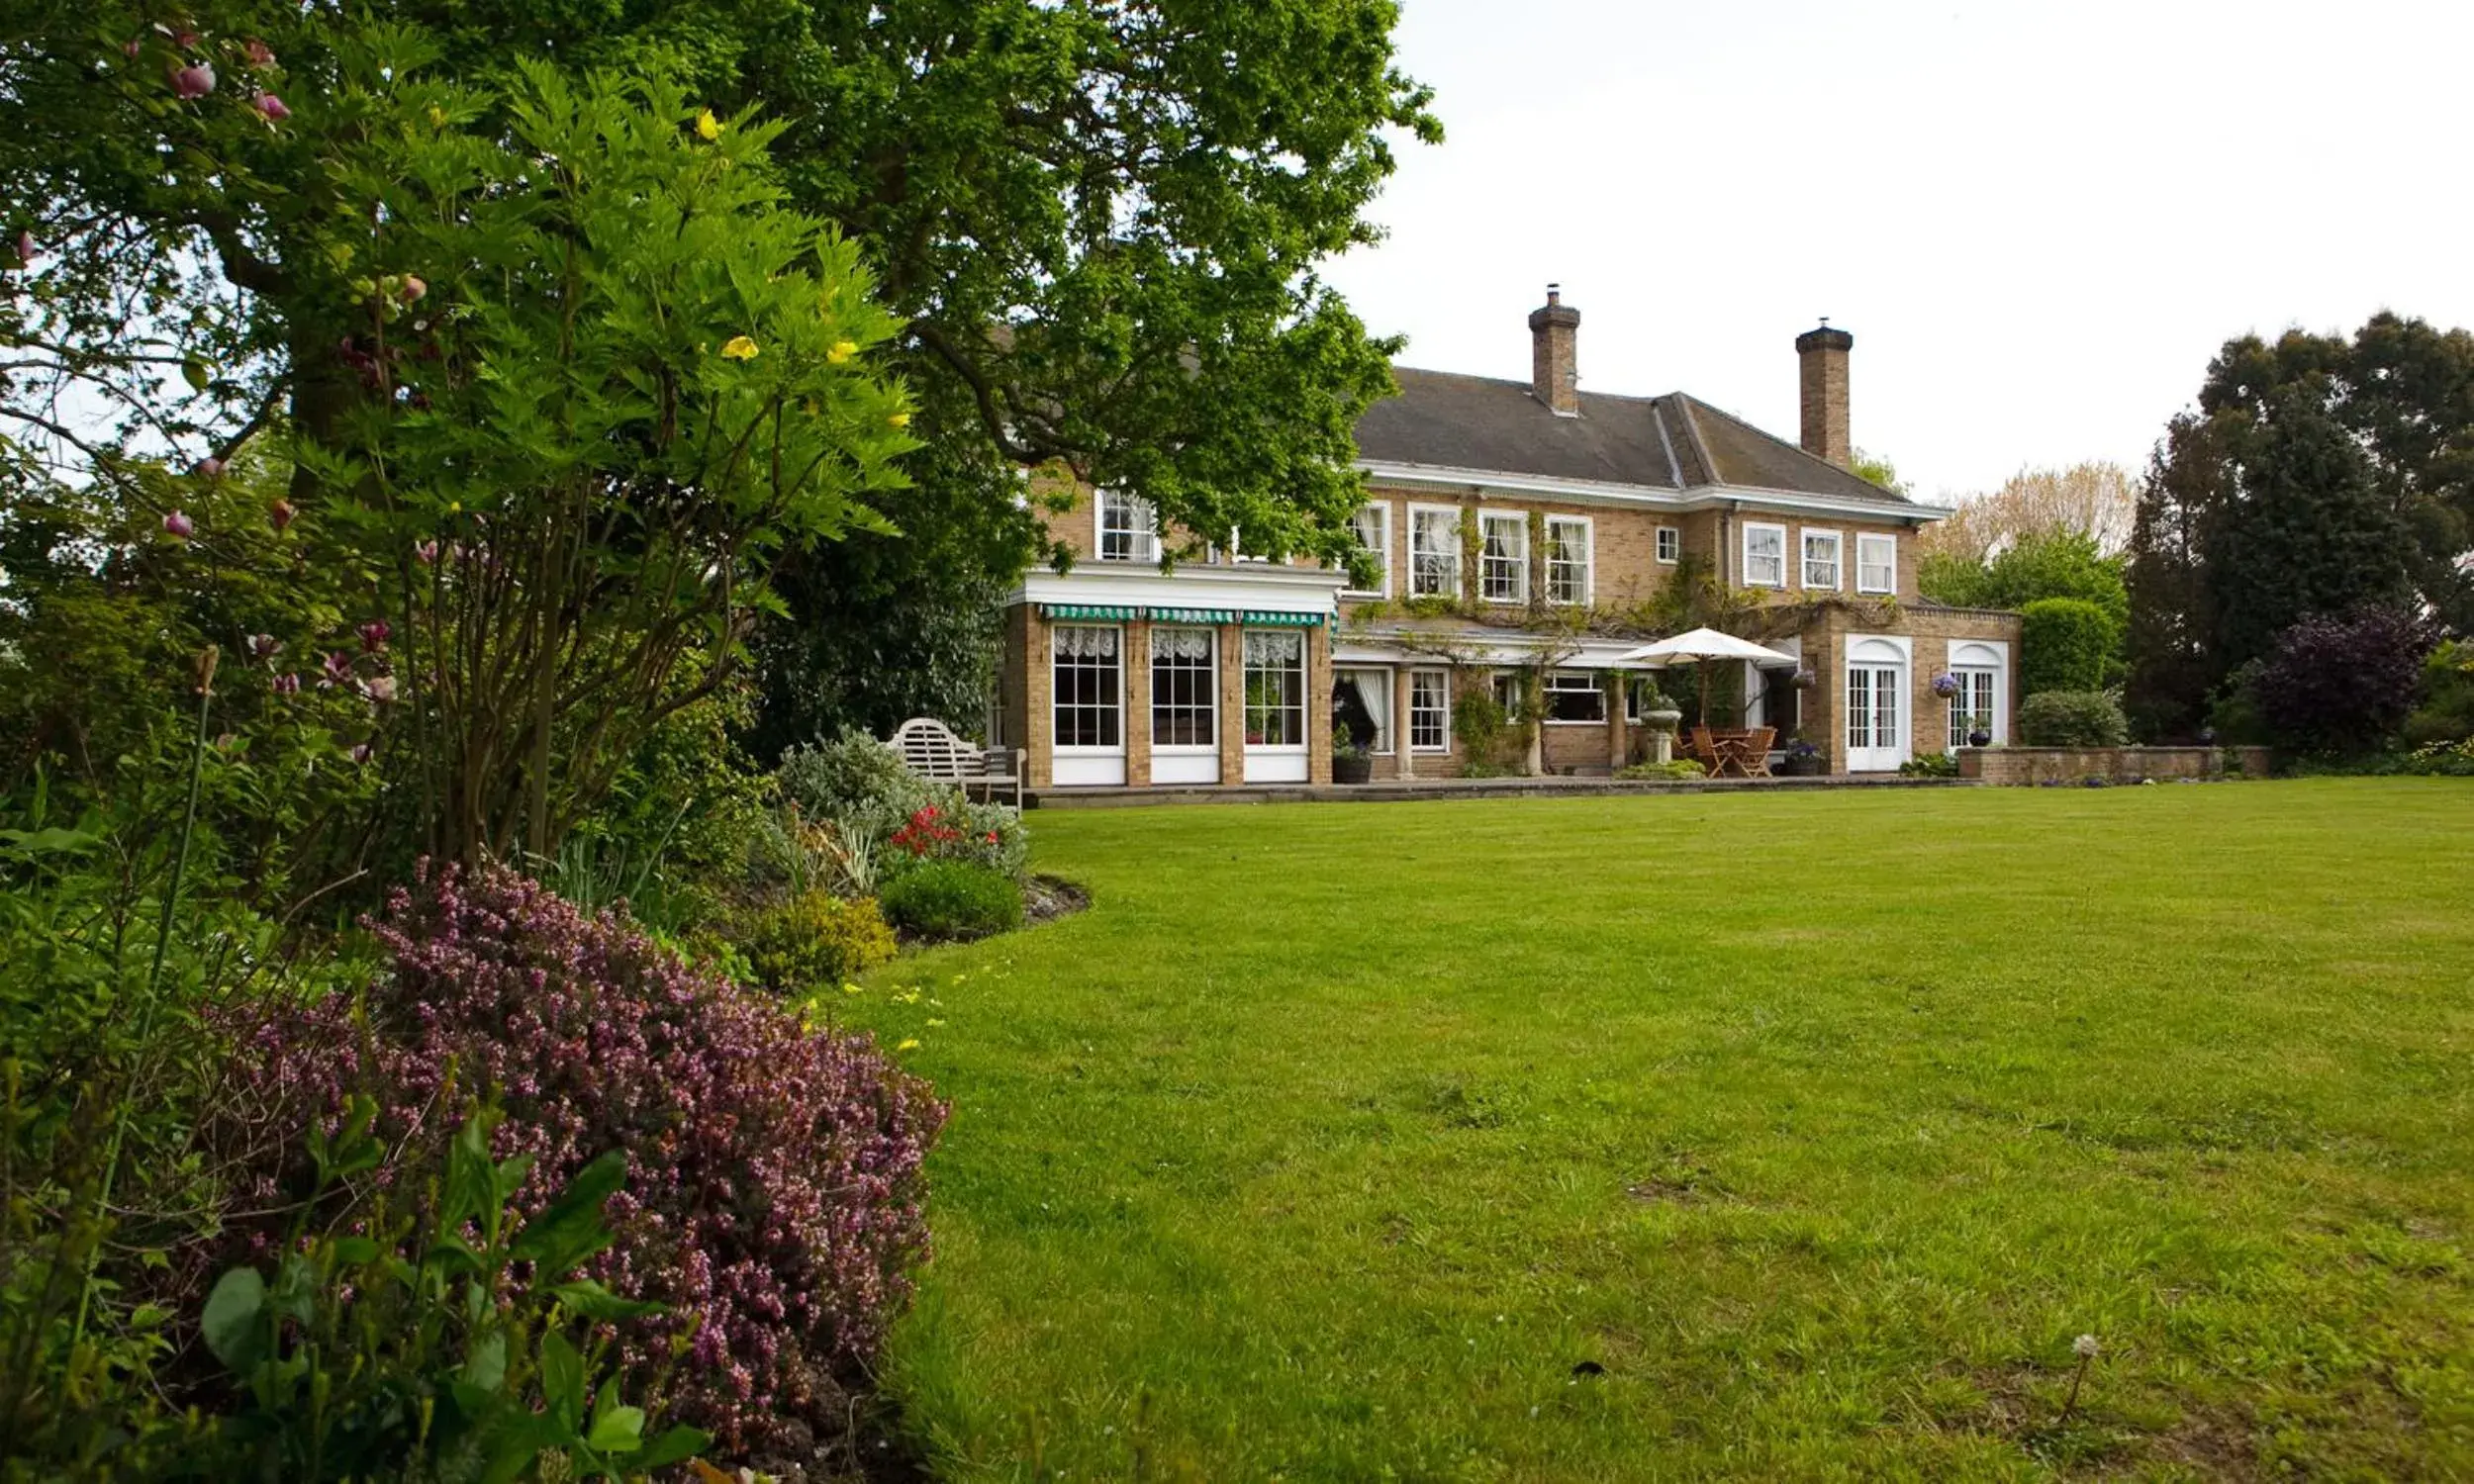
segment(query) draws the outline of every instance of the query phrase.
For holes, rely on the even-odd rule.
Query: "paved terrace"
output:
[[[1360,785],[1312,785],[1197,786],[1190,788],[1081,788],[1029,791],[1026,806],[1044,808],[1101,808],[1169,804],[1302,802],[1364,802],[1462,797],[1566,796],[1629,793],[1758,791],[1788,789],[1845,789],[1985,788],[1981,781],[1904,777],[1892,774],[1760,779],[1648,780],[1558,776],[1479,779],[1450,778],[1376,781]]]

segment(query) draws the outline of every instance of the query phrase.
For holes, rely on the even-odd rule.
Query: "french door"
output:
[[[1908,757],[1905,733],[1908,694],[1904,666],[1856,662],[1846,672],[1848,768],[1852,772],[1894,771]]]

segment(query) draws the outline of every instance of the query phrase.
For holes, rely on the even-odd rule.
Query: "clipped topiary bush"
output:
[[[507,1115],[492,1141],[495,1158],[533,1158],[517,1204],[529,1218],[597,1156],[624,1148],[633,1171],[608,1207],[616,1242],[587,1270],[622,1297],[665,1305],[663,1315],[620,1323],[617,1346],[630,1392],[669,1403],[671,1417],[712,1431],[731,1454],[800,1453],[846,1428],[844,1404],[911,1291],[909,1270],[928,1254],[920,1164],[947,1113],[924,1083],[896,1067],[869,1038],[809,1029],[772,998],[692,968],[615,913],[591,917],[511,871],[423,870],[372,927],[393,968],[363,995],[283,1006],[239,1032],[245,1099],[258,1108],[336,1121],[349,1093],[373,1095],[393,1168],[448,1136],[444,1094],[493,1096]],[[256,1189],[270,1196],[298,1170],[263,1170]]]
[[[2084,600],[2056,598],[2028,603],[2022,609],[2020,691],[2023,697],[2046,692],[2095,692],[2114,682],[2119,664],[2124,631],[2120,622],[2102,606]]]
[[[768,986],[786,995],[834,986],[851,976],[893,959],[898,943],[873,898],[843,899],[821,889],[811,889],[787,900],[752,911],[737,924],[736,941],[753,974]]]
[[[1009,877],[981,865],[959,860],[928,860],[900,871],[884,885],[880,900],[886,916],[899,926],[925,937],[959,939],[980,937],[1020,927],[1025,916],[1021,887]]]
[[[2032,696],[2019,705],[2017,720],[2019,737],[2025,745],[2055,747],[2117,747],[2128,742],[2128,724],[2120,701],[2109,692],[2053,692]]]

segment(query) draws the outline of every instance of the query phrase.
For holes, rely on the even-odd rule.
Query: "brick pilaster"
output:
[[[1123,664],[1125,704],[1126,786],[1139,788],[1151,785],[1152,744],[1151,666],[1151,626],[1149,620],[1138,618],[1125,622]]]
[[[1218,678],[1219,703],[1218,735],[1221,785],[1236,785],[1244,783],[1244,665],[1242,624],[1225,624],[1218,628],[1219,662]]]

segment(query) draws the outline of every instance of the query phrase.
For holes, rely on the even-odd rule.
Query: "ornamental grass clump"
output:
[[[618,1295],[665,1306],[662,1315],[621,1324],[618,1344],[630,1388],[667,1383],[668,1416],[710,1431],[740,1455],[809,1450],[811,1438],[840,1435],[844,1400],[911,1292],[910,1269],[928,1254],[920,1164],[947,1113],[923,1082],[898,1069],[869,1038],[810,1029],[770,997],[688,964],[614,911],[590,917],[529,880],[499,868],[470,873],[424,868],[370,926],[393,965],[358,1005],[341,996],[286,1010],[248,1031],[249,1077],[261,1099],[333,1118],[354,1091],[375,1096],[389,1144],[425,1146],[446,1138],[444,1099],[475,1094],[494,1098],[507,1116],[493,1140],[496,1157],[533,1159],[518,1206],[536,1214],[575,1172],[614,1148],[628,1151],[633,1173],[608,1207],[616,1242],[589,1269]]]

